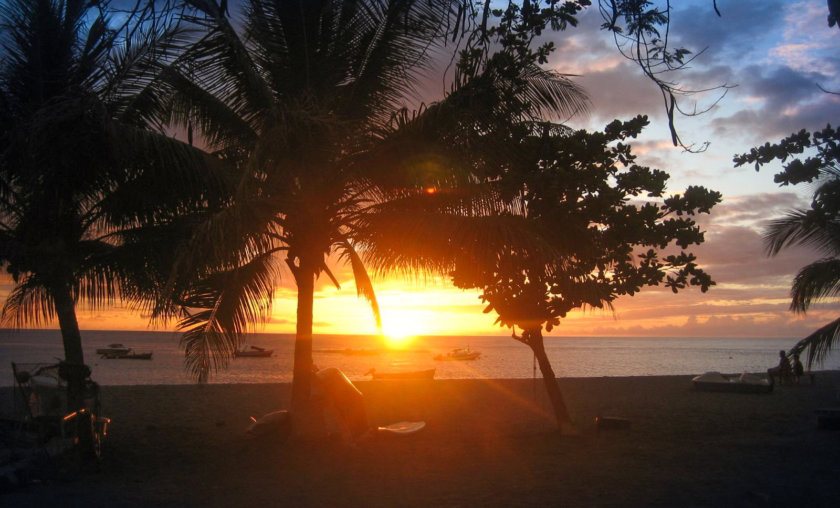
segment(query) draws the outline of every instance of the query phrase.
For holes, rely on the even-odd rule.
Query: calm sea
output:
[[[778,351],[792,347],[796,339],[653,338],[577,337],[547,337],[545,342],[548,355],[559,377],[581,377],[697,374],[712,370],[728,373],[761,372],[776,364]],[[373,367],[382,372],[388,372],[436,368],[436,379],[515,378],[532,378],[533,358],[530,349],[508,337],[417,337],[402,350],[388,350],[379,337],[321,335],[314,338],[314,361],[320,367],[338,367],[354,380],[366,379],[365,373]],[[92,378],[103,385],[166,384],[186,384],[194,382],[185,370],[177,333],[166,332],[83,331],[83,344],[87,362],[93,369]],[[211,383],[246,383],[291,382],[294,336],[286,334],[253,334],[249,344],[276,350],[271,358],[240,358],[232,360],[228,368],[212,375]],[[0,330],[0,386],[13,385],[10,362],[50,362],[64,355],[58,330]],[[153,351],[153,360],[102,360],[93,351],[110,343],[122,343],[139,351]],[[467,347],[482,352],[480,360],[464,362],[436,361],[432,357],[457,347]],[[820,369],[840,369],[840,352],[835,352]],[[347,348],[368,351],[363,355],[349,355],[341,352]]]

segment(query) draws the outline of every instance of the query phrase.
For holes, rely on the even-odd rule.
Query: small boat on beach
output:
[[[247,345],[241,349],[234,352],[234,357],[259,358],[264,358],[271,357],[274,351],[273,349],[267,349],[256,346],[247,346]]]
[[[481,355],[481,352],[477,351],[473,351],[468,347],[466,348],[456,348],[445,354],[439,354],[434,357],[435,360],[440,361],[469,361],[478,359]]]
[[[767,379],[753,374],[744,373],[738,376],[726,376],[718,372],[707,372],[692,379],[692,384],[695,390],[713,392],[748,393],[768,393],[773,391],[773,382]]]
[[[430,369],[415,371],[380,372],[377,372],[375,368],[371,368],[365,375],[370,375],[375,380],[391,380],[418,379],[429,380],[433,379],[436,369]]]
[[[99,348],[95,350],[96,354],[101,355],[113,355],[126,354],[131,353],[132,349],[120,343],[114,343],[107,346],[108,347]]]

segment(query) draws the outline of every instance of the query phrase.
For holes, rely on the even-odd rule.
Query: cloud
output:
[[[719,285],[748,287],[757,292],[762,291],[766,297],[773,295],[787,298],[787,289],[795,273],[803,266],[819,258],[818,253],[806,247],[796,246],[784,249],[774,257],[767,257],[763,234],[769,220],[781,216],[784,211],[804,204],[800,196],[791,192],[774,194],[766,193],[728,198],[714,208],[711,215],[698,217],[698,223],[706,232],[706,242],[692,250],[697,254],[700,264],[709,271]],[[761,291],[755,286],[765,286]]]
[[[793,208],[807,207],[808,203],[798,194],[794,192],[779,192],[777,193],[761,193],[739,196],[730,196],[724,197],[723,202],[714,208],[712,214],[700,216],[700,222],[711,223],[740,224],[748,223],[757,224],[762,226],[771,218],[779,216],[784,212]]]
[[[756,2],[745,2],[741,0],[716,2],[722,16],[718,16],[710,2],[702,1],[685,7],[677,3],[672,19],[671,34],[676,45],[691,48],[696,51],[709,47],[710,53],[717,57],[722,56],[730,62],[755,57],[750,51],[757,51],[756,42],[766,38],[771,34],[780,32],[784,23],[784,2],[767,0]]]
[[[638,70],[631,62],[623,62],[618,65],[604,70],[587,73],[580,76],[576,81],[585,88],[591,99],[591,116],[602,123],[617,118],[627,118],[640,114],[659,117],[664,115],[663,102],[658,90],[652,82],[640,75]]]
[[[624,326],[620,324],[595,327],[592,331],[592,335],[619,335],[669,337],[783,337],[800,338],[809,334],[828,320],[820,321],[816,319],[801,319],[786,315],[781,315],[769,317],[745,317],[721,315],[703,319],[691,316],[686,319],[683,324],[678,324],[656,325],[658,324]]]
[[[752,75],[749,68],[742,75],[750,75],[742,81],[742,90],[739,95],[752,97],[755,103],[729,115],[712,119],[711,124],[716,137],[735,137],[745,139],[752,144],[759,144],[769,140],[774,141],[804,128],[811,130],[822,128],[828,123],[840,116],[840,97],[822,92],[816,85],[826,81],[823,75],[812,73],[801,73],[790,68],[764,69],[752,67]]]
[[[770,51],[771,57],[782,59],[784,64],[802,71],[816,71],[831,76],[837,76],[840,71],[840,61],[837,57],[837,30],[827,26],[827,10],[825,2],[814,0],[792,3],[786,7],[785,11],[781,42]]]

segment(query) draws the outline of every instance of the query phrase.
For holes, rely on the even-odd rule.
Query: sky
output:
[[[723,193],[723,201],[699,221],[706,233],[706,242],[694,250],[700,263],[718,284],[704,294],[694,288],[675,295],[669,290],[650,288],[616,301],[614,311],[574,311],[548,336],[802,337],[836,317],[837,301],[815,305],[805,316],[795,316],[788,310],[790,283],[797,270],[820,256],[803,248],[792,248],[771,259],[764,254],[762,231],[767,222],[792,208],[809,206],[808,188],[778,187],[772,180],[779,167],[767,167],[758,172],[751,167],[734,168],[732,157],[768,141],[774,142],[802,128],[813,130],[840,119],[840,96],[823,93],[818,86],[840,92],[840,29],[826,25],[826,1],[717,0],[722,17],[716,16],[711,0],[675,1],[670,36],[671,44],[704,51],[687,69],[671,77],[687,89],[705,89],[722,83],[733,87],[709,111],[693,118],[677,118],[677,128],[684,143],[699,145],[708,141],[708,150],[694,154],[672,146],[659,90],[628,60],[620,56],[610,35],[598,29],[602,21],[596,7],[582,13],[578,27],[550,35],[557,48],[548,65],[569,75],[587,91],[591,101],[589,112],[567,122],[574,128],[600,129],[613,119],[647,114],[652,123],[632,145],[641,164],[665,170],[672,176],[667,190],[676,194],[690,185],[702,185]],[[456,290],[443,279],[380,279],[374,280],[386,334],[398,337],[416,335],[509,335],[510,330],[494,325],[495,314],[483,314],[478,292]],[[315,305],[315,334],[376,334],[376,328],[369,306],[357,297],[350,270],[333,263],[341,291],[325,279],[318,282]],[[104,311],[79,310],[79,319],[82,329],[152,329],[141,314],[118,306]],[[256,331],[294,333],[296,294],[290,276],[281,281],[273,303],[272,319]],[[714,91],[696,97],[698,111],[714,103],[720,94]],[[681,103],[690,111],[694,105],[690,98]],[[0,297],[9,286],[0,285]]]

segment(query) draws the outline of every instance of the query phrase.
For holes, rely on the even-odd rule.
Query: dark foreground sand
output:
[[[536,391],[530,380],[401,382],[359,382],[373,424],[385,424],[403,420],[424,420],[429,424],[421,434],[400,438],[377,437],[354,447],[337,442],[280,445],[270,440],[250,440],[243,434],[250,417],[288,406],[289,385],[136,386],[104,388],[104,408],[113,421],[100,473],[86,473],[74,480],[54,480],[19,488],[0,496],[0,506],[372,506],[837,506],[840,499],[840,431],[817,430],[813,410],[839,406],[840,372],[819,373],[815,386],[786,386],[764,395],[703,393],[690,390],[689,376],[568,379],[559,381],[582,435],[561,438],[554,430],[541,384]],[[595,415],[628,417],[632,423],[630,430],[596,431]]]

